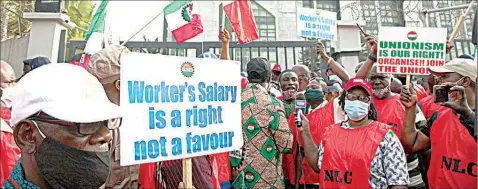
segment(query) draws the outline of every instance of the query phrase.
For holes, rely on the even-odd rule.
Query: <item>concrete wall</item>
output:
[[[1,42],[1,50],[0,57],[1,55],[1,60],[5,61],[10,64],[13,68],[18,79],[23,73],[23,60],[27,59],[27,53],[29,41],[29,36],[25,36],[20,38],[15,38],[7,40]]]

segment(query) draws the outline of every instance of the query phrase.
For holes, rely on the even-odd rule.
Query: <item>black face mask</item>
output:
[[[80,150],[61,143],[49,137],[45,137],[43,141],[36,151],[35,154],[35,160],[48,188],[63,188],[67,189],[74,188],[83,188],[94,189],[98,188],[104,184],[109,173],[110,161],[109,156],[109,152],[92,152]],[[41,135],[45,136],[40,130]]]

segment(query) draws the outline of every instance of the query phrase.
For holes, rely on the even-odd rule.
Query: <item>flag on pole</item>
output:
[[[103,49],[103,46],[108,46],[111,44],[119,44],[119,40],[113,40],[112,30],[111,25],[111,17],[112,3],[107,0],[104,0],[95,8],[96,10],[90,24],[90,26],[86,35],[86,39],[87,43],[84,51],[89,54],[93,54],[102,49]]]
[[[168,27],[172,33],[175,39],[177,44],[179,44],[185,41],[195,37],[203,32],[203,28],[201,20],[197,10],[197,3],[190,1],[174,1],[166,6],[163,10],[164,12],[165,18],[168,24]]]
[[[235,33],[240,44],[248,43],[259,38],[257,31],[257,28],[255,22],[251,3],[247,0],[235,0],[234,2],[224,5],[223,9],[231,24]]]

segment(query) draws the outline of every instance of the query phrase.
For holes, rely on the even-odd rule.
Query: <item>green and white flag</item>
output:
[[[172,33],[177,43],[179,44],[200,34],[203,32],[203,28],[198,10],[197,3],[191,1],[187,1],[181,0],[183,1],[174,1],[169,4],[163,9],[166,20],[168,24],[168,27]]]
[[[95,7],[96,10],[90,24],[86,37],[87,43],[84,51],[89,54],[93,54],[97,52],[103,48],[104,45],[106,47],[112,44],[119,44],[119,40],[113,40],[111,25],[112,2],[107,0],[103,0],[97,7]]]

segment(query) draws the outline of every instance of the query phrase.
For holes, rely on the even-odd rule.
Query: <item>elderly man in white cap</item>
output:
[[[475,121],[477,65],[473,60],[456,58],[450,61],[442,67],[434,68],[430,68],[431,73],[437,76],[439,80],[438,84],[447,86],[449,88],[448,97],[449,101],[441,103],[444,108],[439,109],[428,121],[428,127],[423,128],[418,131],[414,125],[417,97],[414,91],[409,91],[406,87],[402,92],[401,99],[402,103],[406,108],[406,118],[402,130],[402,143],[404,148],[407,153],[413,153],[432,148],[431,159],[428,174],[428,180],[430,188],[477,188],[477,155],[475,152],[477,146],[476,137],[476,119]]]
[[[21,157],[5,184],[3,188],[98,188],[105,183],[109,170],[109,147],[112,137],[110,131],[119,127],[121,122],[121,111],[119,107],[109,101],[99,81],[85,70],[78,66],[67,64],[50,64],[32,71],[28,74],[16,85],[13,96],[12,113],[11,123],[14,127],[14,136],[16,143],[21,150]]]

